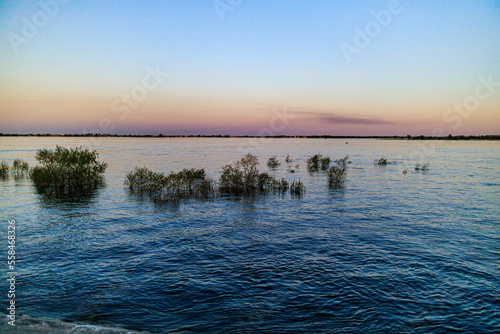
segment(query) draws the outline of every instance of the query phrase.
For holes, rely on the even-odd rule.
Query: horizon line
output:
[[[397,139],[412,140],[433,139],[448,140],[469,139],[500,140],[500,135],[489,134],[481,135],[454,135],[450,134],[446,136],[407,135],[387,135],[383,136],[377,135],[372,135],[358,136],[354,135],[350,136],[342,135],[277,135],[273,136],[243,135],[198,135],[194,134],[188,135],[169,135],[159,134],[155,135],[151,134],[103,134],[99,133],[71,134],[61,133],[57,134],[51,133],[31,133],[27,134],[11,133],[0,133],[0,137],[4,136],[7,137],[111,137],[120,138],[124,137],[133,138],[263,138],[286,139]]]

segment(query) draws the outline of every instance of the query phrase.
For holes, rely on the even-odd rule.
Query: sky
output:
[[[340,0],[334,1],[207,0],[161,1],[86,1],[66,0],[10,1],[0,1],[0,133],[83,133],[197,135],[449,135],[500,134],[500,1],[399,0],[379,1]]]

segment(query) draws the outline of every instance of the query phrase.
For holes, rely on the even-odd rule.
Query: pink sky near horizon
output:
[[[139,104],[135,108],[131,107],[118,111],[106,99],[89,101],[66,100],[61,102],[40,100],[31,102],[21,101],[0,101],[2,123],[0,132],[9,133],[69,133],[152,134],[190,135],[188,134],[223,135],[365,135],[432,135],[463,134],[468,135],[499,134],[500,124],[496,110],[497,100],[486,101],[474,112],[466,112],[462,115],[456,112],[446,113],[447,109],[453,108],[453,104],[436,109],[434,114],[422,111],[420,116],[415,111],[407,114],[386,112],[372,113],[324,108],[298,107],[286,105],[280,106],[239,99],[224,102],[211,99],[184,99],[168,97],[163,102],[159,97]],[[34,126],[27,126],[27,120],[37,120]],[[285,118],[277,116],[285,113]],[[124,108],[127,104],[118,104]]]

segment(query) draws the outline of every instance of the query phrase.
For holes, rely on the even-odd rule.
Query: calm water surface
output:
[[[500,142],[431,142],[371,140],[344,140],[276,139],[257,149],[262,171],[268,171],[265,161],[275,154],[283,163],[276,176],[302,180],[308,189],[304,198],[269,196],[243,199],[225,198],[207,201],[188,200],[172,203],[156,204],[126,192],[123,185],[124,175],[138,165],[165,172],[190,167],[205,168],[209,176],[216,179],[221,166],[234,161],[250,150],[243,139],[160,139],[106,138],[97,147],[101,160],[109,164],[104,187],[84,198],[51,199],[36,193],[30,181],[11,178],[0,182],[0,214],[5,235],[8,219],[15,219],[17,227],[17,314],[154,332],[314,332],[447,333],[452,332],[491,333],[500,331]],[[80,138],[53,138],[1,137],[0,158],[12,163],[13,158],[23,158],[33,166],[36,148],[79,145]],[[325,174],[308,174],[305,160],[316,152],[338,159],[349,153],[351,158],[345,189],[333,191],[327,188]],[[300,167],[296,174],[287,173],[284,160],[288,153]],[[373,165],[373,160],[384,156],[398,163],[382,167]],[[429,172],[415,172],[411,167],[418,162],[430,162]],[[2,270],[2,290],[8,291],[6,270]],[[8,305],[6,294],[2,293],[1,304]],[[418,159],[423,151],[427,157]],[[408,174],[401,173],[409,166]]]

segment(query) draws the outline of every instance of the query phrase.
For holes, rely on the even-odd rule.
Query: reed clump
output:
[[[106,163],[97,161],[98,155],[97,151],[93,150],[85,149],[81,147],[73,148],[65,148],[57,145],[55,150],[43,149],[39,149],[34,157],[40,164],[31,169],[30,176],[38,190],[44,192],[76,192],[95,188],[103,183],[103,175],[107,167]]]
[[[260,173],[257,167],[259,163],[257,157],[251,154],[247,154],[242,158],[234,163],[222,167],[222,171],[220,172],[219,189],[222,194],[239,195],[249,195],[259,193],[266,193],[271,192],[283,194],[287,192],[290,188],[288,181],[284,179],[279,180],[267,173]]]
[[[258,162],[257,157],[251,154],[247,154],[233,164],[229,164],[222,167],[222,171],[220,172],[219,187],[222,193],[233,194],[248,194],[257,191],[259,188],[259,172],[257,168]],[[269,183],[269,180],[265,181]]]
[[[421,171],[425,172],[428,171],[429,167],[429,165],[430,164],[426,163],[422,165],[421,166],[418,162],[415,166],[415,171]]]
[[[379,159],[375,159],[374,164],[379,165],[387,165],[389,163],[387,159],[388,158],[383,157]]]
[[[393,161],[389,161],[386,157],[383,157],[379,159],[375,159],[374,164],[376,165],[383,166],[391,164],[395,164],[397,162]]]
[[[347,170],[347,166],[349,155],[348,155],[343,158],[335,160],[335,165],[331,167],[328,171],[328,184],[330,188],[336,189],[343,188],[345,184],[346,174]]]
[[[6,178],[8,176],[9,170],[10,169],[8,163],[5,161],[3,159],[0,163],[0,177],[2,178]]]
[[[23,175],[28,174],[29,170],[29,164],[26,162],[20,159],[15,159],[13,163],[13,167],[12,168],[13,172],[17,175]]]
[[[157,200],[174,199],[201,198],[209,198],[215,196],[217,190],[213,182],[206,178],[205,170],[192,168],[183,170],[179,172],[172,172],[167,175],[163,173],[154,172],[145,167],[135,167],[134,170],[126,174],[125,184],[129,189],[133,193],[145,194]]]
[[[326,156],[322,156],[321,154],[317,154],[307,159],[307,168],[309,172],[313,172],[321,170],[325,171],[329,168],[331,161],[330,157]]]
[[[296,181],[292,181],[290,185],[290,194],[295,197],[299,197],[303,195],[306,191],[306,188],[300,180],[300,179]]]
[[[340,159],[336,159],[334,162],[338,165],[340,165],[346,167],[347,165],[347,163],[351,163],[351,161],[349,161],[349,155],[344,156],[346,157]]]
[[[278,167],[282,164],[281,163],[276,157],[272,157],[268,159],[267,165],[268,167],[273,169]]]
[[[222,167],[218,184],[207,178],[204,169],[184,169],[179,172],[172,172],[168,175],[151,171],[146,167],[137,167],[126,175],[125,184],[132,193],[144,194],[155,200],[171,200],[193,198],[212,198],[223,195],[232,195],[245,196],[263,193],[275,193],[284,194],[288,192],[301,194],[306,190],[302,183],[298,185],[292,182],[292,187],[286,179],[278,179],[266,173],[260,173],[257,167],[258,163],[257,157],[251,154],[247,154],[236,162]]]

